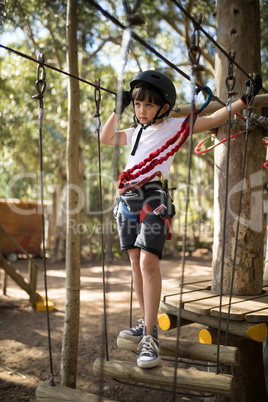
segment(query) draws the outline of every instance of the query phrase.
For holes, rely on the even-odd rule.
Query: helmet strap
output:
[[[143,131],[144,130],[155,123],[157,120],[163,118],[166,114],[167,112],[159,116],[159,114],[163,107],[166,102],[164,102],[160,107],[152,121],[146,125],[143,125],[138,119],[136,115],[135,116],[135,117],[137,121],[141,126],[139,131],[134,145],[131,152],[131,155],[134,156],[136,152],[140,139],[141,135]]]

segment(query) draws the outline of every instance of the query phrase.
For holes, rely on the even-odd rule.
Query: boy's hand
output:
[[[253,97],[255,97],[258,93],[262,87],[262,79],[260,75],[256,75],[256,76],[252,83],[253,89]],[[246,93],[242,95],[241,99],[247,106],[247,100],[250,95],[250,100],[251,98],[251,94],[249,93],[250,85],[250,80],[248,79],[245,83],[248,88]]]
[[[118,114],[122,114],[126,108],[130,103],[132,99],[131,92],[129,91],[123,91],[122,98],[121,110],[119,111],[116,110],[116,108],[115,106],[114,113]],[[116,107],[117,105],[117,95],[116,97]]]

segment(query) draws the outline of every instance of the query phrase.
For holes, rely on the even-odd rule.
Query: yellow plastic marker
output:
[[[46,311],[46,302],[44,297],[43,299],[36,302],[36,311]],[[49,311],[53,311],[54,307],[54,306],[53,302],[48,299],[48,307]]]
[[[158,321],[160,328],[165,331],[169,330],[171,325],[171,322],[169,317],[168,314],[163,314],[159,317]]]
[[[253,340],[258,342],[262,342],[266,339],[267,335],[267,324],[263,322],[263,323],[258,324],[251,327],[247,330],[247,335]]]
[[[199,342],[205,344],[212,344],[212,337],[210,333],[207,329],[202,329],[199,333]]]

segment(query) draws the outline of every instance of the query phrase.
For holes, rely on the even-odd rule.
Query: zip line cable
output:
[[[189,81],[190,81],[190,76],[161,54],[139,36],[135,33],[133,33],[133,38],[153,53],[159,58],[163,61],[169,66]],[[184,12],[187,17],[191,19],[195,26],[197,26],[207,37],[229,60],[231,56],[219,45],[217,41],[215,41],[211,35],[210,35],[201,27],[200,22],[196,21],[176,0],[171,0],[175,4]],[[110,19],[113,23],[125,31],[126,26],[123,24],[115,17],[105,10],[94,0],[86,0],[86,2],[92,5],[103,14],[106,18]],[[252,80],[252,78],[238,63],[234,62],[234,63],[248,78]],[[220,100],[217,96],[213,95],[213,99],[225,106],[227,104]],[[202,85],[196,82],[196,86],[202,89]]]
[[[225,55],[228,60],[233,61],[233,64],[241,71],[245,74],[247,78],[248,78],[252,81],[253,80],[252,76],[245,71],[234,59],[232,59],[231,55],[222,48],[218,43],[211,35],[206,32],[204,28],[203,29],[200,22],[199,22],[189,13],[185,9],[177,0],[169,0],[178,7],[186,16],[186,17],[190,19],[194,24],[221,52]],[[266,93],[268,91],[263,88]]]
[[[190,76],[183,71],[159,52],[135,33],[133,31],[133,38],[163,61],[170,67],[181,75],[189,81],[190,81]],[[105,10],[97,3],[93,0],[86,0],[86,2],[92,5],[98,10],[106,17],[111,20],[111,21],[125,31],[126,27],[125,25],[124,25],[117,19],[108,12]],[[219,103],[224,106],[226,106],[226,104],[217,97],[218,96],[213,95],[213,99]],[[202,85],[196,82],[196,86],[200,89],[202,89]]]
[[[96,84],[90,82],[82,78],[69,73],[63,70],[57,68],[49,64],[45,63],[44,62],[43,66],[53,70],[64,75],[68,76],[68,77],[76,79],[82,82],[94,87],[95,88],[97,88]],[[40,61],[35,59],[32,57],[28,55],[18,51],[12,48],[0,44],[0,48],[7,50],[16,54],[19,56],[34,62],[36,63],[40,63]],[[101,90],[105,91],[114,95],[116,94],[115,92],[103,87],[100,87]]]

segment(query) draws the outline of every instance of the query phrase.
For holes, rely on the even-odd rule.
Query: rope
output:
[[[39,149],[40,171],[40,180],[41,202],[42,241],[43,263],[44,279],[45,295],[46,309],[47,325],[48,337],[49,359],[50,366],[49,385],[54,387],[53,361],[52,357],[51,334],[48,301],[47,273],[46,262],[45,232],[44,204],[44,191],[43,168],[43,157],[42,134],[42,129],[44,113],[43,102],[43,96],[46,88],[46,84],[45,61],[45,57],[43,53],[38,56],[37,75],[37,79],[35,82],[35,86],[38,94],[31,97],[39,100]]]
[[[96,84],[90,82],[75,75],[69,73],[63,70],[57,68],[53,66],[43,62],[42,66],[50,69],[67,76],[76,79],[80,81],[96,88]],[[6,50],[14,53],[19,56],[29,60],[36,63],[40,63],[39,59],[36,60],[30,56],[11,48],[0,44],[0,48],[2,48]],[[100,89],[109,93],[115,95],[115,92],[103,87],[100,87]]]
[[[96,130],[98,141],[98,167],[99,187],[99,191],[100,211],[99,215],[101,231],[101,237],[102,259],[102,271],[103,293],[103,298],[104,320],[104,330],[105,348],[106,360],[109,360],[108,341],[108,335],[106,315],[107,308],[106,297],[106,283],[105,278],[104,255],[104,245],[103,222],[103,212],[102,214],[103,209],[102,186],[102,170],[101,163],[100,140],[100,131],[101,127],[100,114],[100,103],[101,99],[100,86],[100,80],[96,80],[95,85],[94,96],[96,108],[96,112],[93,116],[97,119]]]
[[[246,124],[246,133],[244,153],[243,159],[242,170],[241,189],[239,201],[238,216],[237,226],[236,231],[235,242],[234,255],[232,271],[230,291],[230,295],[228,308],[227,323],[225,335],[225,346],[227,345],[230,316],[231,303],[233,291],[234,279],[236,261],[237,253],[238,242],[239,232],[240,220],[242,207],[242,203],[244,183],[246,164],[247,147],[248,143],[249,128],[251,111],[251,105],[253,101],[253,96],[252,95],[250,100],[250,97],[247,97],[248,116]]]
[[[252,76],[245,71],[234,59],[231,54],[225,51],[211,35],[207,33],[203,27],[201,26],[201,22],[198,21],[193,17],[191,15],[177,0],[169,0],[173,3],[185,14],[187,18],[189,18],[200,31],[226,56],[226,58],[230,61],[242,72],[252,81],[253,80]],[[263,88],[266,93],[268,91]]]
[[[197,116],[196,113],[195,101],[196,87],[196,73],[200,68],[199,61],[201,52],[199,46],[199,34],[198,30],[195,25],[194,29],[193,40],[192,47],[189,52],[189,58],[191,62],[192,66],[191,75],[191,102],[190,125],[190,136],[188,156],[188,163],[187,186],[186,196],[185,217],[183,237],[183,241],[182,260],[181,264],[182,268],[181,273],[180,289],[180,293],[179,308],[177,312],[177,326],[176,341],[175,360],[174,369],[173,392],[173,402],[177,401],[176,400],[176,392],[177,372],[179,353],[180,327],[181,317],[181,313],[183,304],[182,299],[184,282],[185,264],[186,245],[187,239],[187,226],[188,216],[189,200],[190,190],[191,170],[192,160],[193,138],[193,130],[195,121]]]
[[[202,154],[206,153],[212,150],[218,146],[222,144],[227,141],[228,141],[228,137],[227,137],[216,144],[213,145],[206,149],[202,151],[199,151],[202,146],[207,140],[211,138],[211,136],[209,136],[204,139],[205,140],[199,141],[201,142],[197,144],[194,150],[195,154],[199,155]],[[241,131],[237,133],[230,136],[230,139],[232,139],[237,137],[243,132]]]

